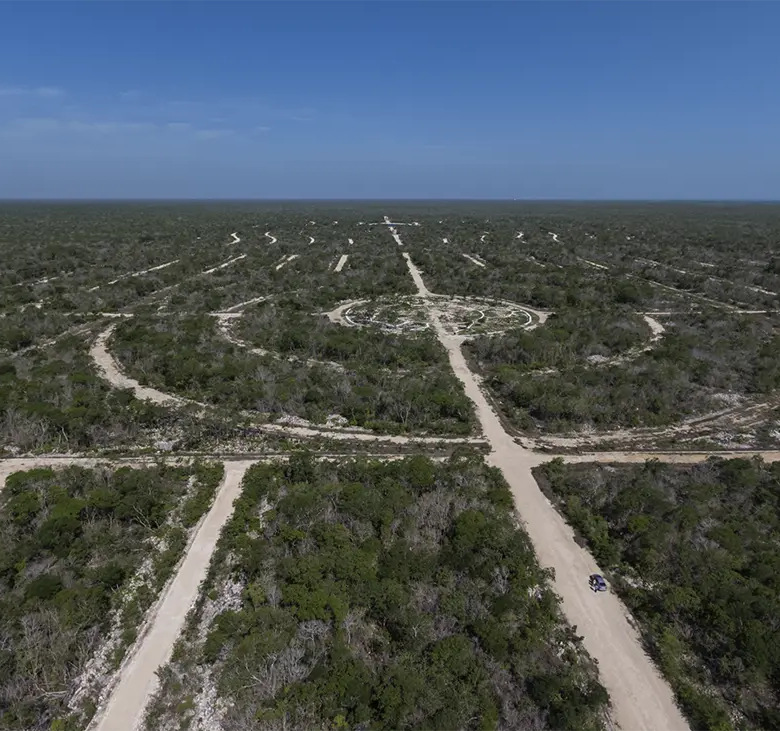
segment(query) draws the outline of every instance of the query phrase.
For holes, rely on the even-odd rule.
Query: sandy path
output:
[[[758,311],[745,310],[717,300],[712,299],[706,296],[661,283],[638,275],[626,274],[625,276],[629,278],[645,282],[651,285],[691,299],[702,301],[714,306],[736,314],[753,314]]]
[[[259,296],[243,302],[231,306],[227,308],[221,312],[228,313],[233,313],[238,311],[250,305],[262,302],[268,299],[270,296]]]
[[[237,232],[234,232],[230,234],[233,240],[228,243],[228,245],[234,245],[240,243],[241,239],[242,238],[238,237]]]
[[[354,244],[354,240],[352,238],[348,238],[348,243],[349,245],[353,245]]]
[[[264,236],[269,239],[269,244],[273,244],[277,243],[277,238],[270,234],[270,232],[266,232],[265,231]]]
[[[120,276],[108,282],[104,285],[97,285],[87,289],[87,292],[93,292],[99,290],[103,286],[113,285],[125,279],[137,277],[166,268],[181,261],[177,259],[144,270],[128,273]]]
[[[444,437],[392,435],[383,435],[356,428],[301,426],[261,422],[254,425],[257,429],[270,433],[294,437],[331,439],[341,441],[354,441],[399,444],[433,444],[437,445],[460,444],[484,444],[484,439],[477,437]],[[185,404],[194,405],[204,410],[211,408],[206,404],[165,393],[153,388],[143,386],[136,380],[122,373],[115,359],[107,349],[106,342],[116,325],[112,325],[99,335],[90,351],[90,355],[101,377],[117,388],[130,388],[138,399],[147,399],[160,404]],[[255,420],[259,414],[250,412],[241,413]],[[229,316],[236,313],[225,313]]]
[[[418,296],[426,298],[430,297],[432,293],[427,288],[419,270],[411,259],[408,253],[404,252],[403,256],[406,261],[409,271],[418,290]]]
[[[524,234],[523,232],[519,232],[515,237],[517,239],[522,239],[524,238]]]
[[[281,360],[285,359],[289,362],[302,362],[311,367],[316,366],[322,366],[335,369],[341,372],[345,371],[344,365],[331,361],[322,361],[314,359],[291,356],[286,357],[274,351],[270,351],[253,345],[243,340],[234,334],[232,330],[231,321],[235,319],[235,313],[229,313],[214,313],[218,320],[218,330],[223,337],[229,342],[251,353],[262,356],[275,358]]]
[[[446,244],[450,243],[449,242],[449,239],[445,237],[446,238],[442,238],[442,242]]]
[[[726,284],[769,296],[780,296],[776,292],[768,290],[758,286],[739,283],[718,277],[710,276],[706,276],[709,281]],[[653,267],[661,267],[683,275],[700,276],[696,273],[693,273],[689,271],[680,269],[664,263],[647,259],[637,258],[636,261],[648,264]],[[714,265],[701,262],[694,262],[702,266],[709,267],[714,267]]]
[[[315,242],[315,238],[313,236],[309,236],[309,245],[313,244]]]
[[[548,232],[551,236],[554,242],[555,241],[557,243],[563,243],[559,240],[558,233]]]
[[[483,243],[486,237],[486,234],[484,234],[480,236],[480,243]]]
[[[725,459],[761,457],[765,462],[780,461],[780,452],[775,450],[729,450],[731,451],[707,452],[654,452],[597,452],[572,455],[562,455],[563,461],[569,463],[643,463],[648,460],[657,460],[664,463],[671,463],[690,464],[703,462],[713,457],[717,457]]]
[[[245,258],[246,258],[247,254],[242,254],[212,268],[206,270],[201,273],[204,274],[211,274],[217,271],[231,265],[236,262]]]
[[[460,347],[462,339],[448,334],[432,306],[430,312],[431,322],[440,341],[447,350],[452,368],[473,403],[484,433],[492,449],[486,461],[500,469],[511,488],[517,508],[542,566],[554,568],[555,573],[554,588],[561,597],[563,610],[569,622],[583,634],[585,649],[598,661],[601,678],[611,697],[615,719],[623,731],[670,731],[688,729],[688,725],[675,704],[672,692],[642,648],[640,638],[629,622],[628,611],[615,594],[596,595],[588,587],[587,578],[591,573],[601,572],[591,555],[575,542],[572,530],[544,496],[532,476],[531,470],[540,457],[517,445],[504,429],[480,388],[478,379],[469,368]],[[407,266],[422,298],[430,296],[419,271],[406,253]]]
[[[399,246],[403,246],[403,243],[395,227],[398,224],[393,224],[388,216],[384,216],[384,223],[387,225],[391,235]]]
[[[348,254],[342,254],[338,262],[335,267],[334,272],[341,272],[348,259]]]
[[[529,254],[526,258],[533,263],[537,265],[542,268],[546,268],[547,266],[546,264],[540,261],[535,257],[530,255]],[[559,268],[563,268],[559,266],[561,265],[555,265]]]
[[[577,259],[592,267],[597,268],[601,270],[608,270],[609,268],[608,266],[601,264],[585,259],[581,257],[577,257]]]
[[[169,661],[174,644],[184,625],[187,614],[196,600],[201,582],[205,579],[210,560],[223,527],[232,514],[234,502],[240,493],[241,481],[251,462],[226,462],[225,476],[210,510],[194,532],[181,564],[159,599],[150,612],[136,644],[120,668],[118,681],[113,688],[105,705],[100,708],[89,727],[89,731],[129,731],[140,728],[147,703],[159,685],[156,671]]]
[[[474,257],[468,254],[462,253],[462,256],[476,265],[483,268],[487,265],[483,262],[478,260]]]
[[[736,427],[750,426],[765,418],[777,406],[775,401],[753,403],[745,403],[687,418],[676,424],[664,427],[645,427],[627,428],[604,432],[586,431],[564,436],[546,435],[537,438],[538,444],[550,447],[558,447],[577,448],[589,445],[610,442],[631,442],[634,446],[648,440],[656,441],[661,438],[679,438],[691,435],[700,437],[717,429],[732,429]]]
[[[300,255],[293,254],[286,257],[283,261],[276,265],[275,269],[278,271],[282,268],[287,264],[291,262]]]
[[[107,348],[107,342],[117,325],[112,324],[98,336],[90,351],[90,355],[99,372],[100,376],[117,388],[133,390],[135,396],[139,399],[148,400],[158,404],[169,404],[184,403],[183,399],[143,386],[135,380],[124,375],[119,369],[115,360]]]
[[[666,332],[666,327],[648,313],[641,313],[641,316],[652,332],[650,338],[641,345],[632,348],[618,355],[607,357],[596,355],[588,356],[585,360],[587,367],[596,368],[603,368],[608,366],[621,365],[631,362],[654,348]],[[555,367],[549,367],[528,371],[525,375],[533,377],[556,374],[560,373],[560,369]]]
[[[146,274],[166,268],[181,261],[177,259],[150,268],[122,276],[109,282],[108,285],[112,285],[123,279],[141,276]]]

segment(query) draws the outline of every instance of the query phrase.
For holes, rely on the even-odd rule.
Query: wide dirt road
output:
[[[111,692],[107,702],[98,712],[89,727],[90,731],[132,731],[140,727],[147,703],[159,685],[156,671],[169,661],[174,643],[180,634],[188,612],[196,599],[199,587],[206,575],[210,560],[221,531],[233,511],[233,504],[239,493],[242,479],[251,462],[225,462],[225,477],[210,510],[196,531],[177,573],[158,603],[132,653],[122,665],[117,683]]]
[[[473,403],[484,433],[491,447],[487,461],[500,469],[511,488],[517,509],[532,542],[541,565],[555,569],[555,589],[561,597],[563,610],[568,620],[584,638],[585,649],[598,661],[601,678],[611,697],[614,719],[623,731],[683,731],[690,728],[675,703],[671,690],[643,649],[638,635],[629,622],[628,611],[615,594],[593,594],[588,585],[589,575],[600,571],[592,556],[574,541],[573,532],[544,496],[533,477],[531,469],[546,459],[520,447],[506,432],[480,389],[477,378],[470,370],[461,349],[462,339],[448,333],[437,313],[435,300],[429,299],[429,315],[438,338],[447,351],[452,368]],[[408,255],[404,254],[410,273],[418,288],[419,297],[430,298],[422,276]]]

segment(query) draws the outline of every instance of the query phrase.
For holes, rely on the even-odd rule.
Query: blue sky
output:
[[[763,2],[379,2],[176,2],[0,3],[0,198],[653,198],[780,199],[780,4]]]

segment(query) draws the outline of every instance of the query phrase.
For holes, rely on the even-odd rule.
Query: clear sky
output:
[[[54,2],[0,2],[0,198],[659,198],[780,199],[780,2],[377,2],[358,2]]]

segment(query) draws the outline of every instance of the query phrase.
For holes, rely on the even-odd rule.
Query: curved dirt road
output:
[[[614,593],[595,594],[589,589],[587,578],[591,573],[601,572],[592,556],[575,542],[572,530],[544,496],[533,477],[531,469],[545,459],[519,446],[504,429],[480,388],[478,379],[470,370],[461,349],[462,338],[448,334],[432,307],[429,312],[433,327],[441,343],[447,350],[452,368],[474,405],[485,435],[492,450],[486,461],[500,469],[511,488],[518,511],[542,566],[554,568],[555,574],[554,588],[561,597],[563,610],[568,620],[583,636],[585,649],[598,661],[601,679],[610,694],[615,720],[623,731],[683,731],[689,728],[674,700],[671,690],[643,649],[638,634],[631,625],[627,609]],[[420,297],[430,297],[421,274],[408,255],[403,254]]]
[[[222,529],[232,513],[234,501],[238,496],[243,475],[252,462],[225,462],[225,476],[211,508],[196,529],[180,565],[158,601],[148,615],[135,646],[120,668],[116,684],[111,689],[107,701],[100,707],[88,729],[90,731],[134,731],[142,725],[146,705],[158,686],[157,672],[170,658],[173,646],[184,625],[187,614],[197,598],[199,587],[206,575],[211,557]]]
[[[482,437],[450,437],[387,435],[377,434],[364,430],[326,426],[321,428],[269,423],[258,423],[253,426],[262,431],[294,437],[311,438],[322,438],[343,441],[354,441],[412,445],[416,444],[443,445],[471,444],[476,445],[484,445],[485,441]],[[207,404],[162,392],[154,388],[141,385],[138,381],[123,373],[113,356],[107,348],[107,341],[116,326],[112,324],[98,336],[90,351],[90,355],[101,377],[115,387],[132,390],[136,398],[149,400],[155,403],[171,405],[194,405],[204,410],[212,408]],[[246,412],[246,416],[257,418],[257,414]]]

